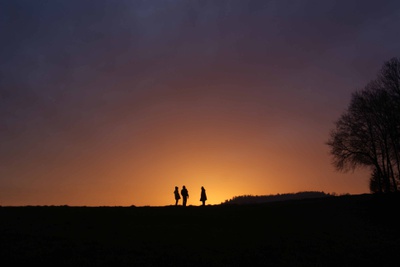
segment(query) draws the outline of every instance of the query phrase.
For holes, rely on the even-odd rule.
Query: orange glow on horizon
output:
[[[136,129],[132,123],[128,128],[111,128],[99,147],[98,143],[94,143],[89,151],[81,151],[79,146],[68,148],[80,153],[73,153],[71,157],[59,156],[56,151],[41,155],[24,170],[16,169],[19,175],[31,179],[32,197],[25,195],[27,202],[18,202],[18,193],[8,205],[38,205],[137,206],[164,206],[174,204],[173,190],[176,185],[181,189],[184,184],[189,191],[188,205],[200,205],[200,188],[204,185],[208,198],[206,204],[218,204],[239,195],[264,195],[305,191],[318,191],[342,193],[363,193],[359,186],[360,180],[365,179],[361,171],[359,179],[347,179],[349,175],[335,173],[329,163],[327,152],[316,149],[326,136],[321,135],[321,140],[310,139],[307,132],[302,134],[286,131],[278,126],[265,129],[256,121],[235,115],[219,113],[215,117],[208,113],[198,115],[176,112],[169,109],[169,113],[160,111],[150,116]],[[312,162],[304,162],[299,159],[312,158]],[[321,177],[319,173],[326,173],[326,177]],[[91,146],[90,139],[86,145]]]

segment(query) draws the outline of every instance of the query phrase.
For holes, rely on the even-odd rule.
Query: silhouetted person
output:
[[[186,206],[187,201],[187,197],[188,199],[189,197],[188,191],[185,186],[183,186],[181,192],[181,193],[183,200],[183,206]]]
[[[201,194],[200,201],[202,202],[202,206],[205,206],[205,201],[207,200],[206,191],[202,185],[201,190]]]
[[[180,196],[179,191],[177,186],[175,186],[175,189],[174,194],[176,202],[175,205],[176,207],[178,204],[178,202],[181,197]]]

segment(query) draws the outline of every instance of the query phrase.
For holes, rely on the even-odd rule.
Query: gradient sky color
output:
[[[400,1],[278,1],[136,0],[96,1],[66,0],[42,1],[0,0],[0,205],[143,206],[161,206],[174,204],[173,187],[185,185],[189,191],[188,205],[200,205],[200,188],[204,185],[208,196],[207,204],[218,204],[237,195],[264,195],[305,191],[323,191],[327,193],[354,194],[369,193],[367,170],[344,174],[334,171],[326,142],[335,121],[346,108],[353,92],[360,89],[376,76],[384,62],[400,54]]]

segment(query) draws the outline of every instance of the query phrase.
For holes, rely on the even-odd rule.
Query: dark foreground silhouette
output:
[[[185,206],[187,205],[187,199],[189,198],[189,194],[187,188],[183,185],[181,190],[181,194],[183,201],[182,200],[182,205]]]
[[[26,264],[44,266],[300,266],[393,266],[392,261],[398,262],[397,256],[400,249],[400,220],[397,216],[400,200],[398,195],[389,196],[357,195],[276,202],[248,205],[189,206],[184,209],[176,209],[173,205],[164,207],[0,207],[0,259],[3,266],[22,266]]]
[[[200,200],[202,202],[202,206],[205,206],[205,203],[207,199],[206,191],[204,187],[202,185],[201,189]]]
[[[180,199],[181,199],[179,191],[179,189],[176,185],[175,187],[174,194],[175,202],[175,206],[179,205],[178,204]]]

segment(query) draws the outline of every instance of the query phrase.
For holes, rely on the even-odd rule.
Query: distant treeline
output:
[[[303,191],[305,192],[289,193],[273,195],[256,196],[250,195],[236,196],[229,200],[227,200],[220,204],[253,204],[280,201],[299,199],[316,198],[327,197],[331,197],[336,195],[322,192],[314,191]]]

